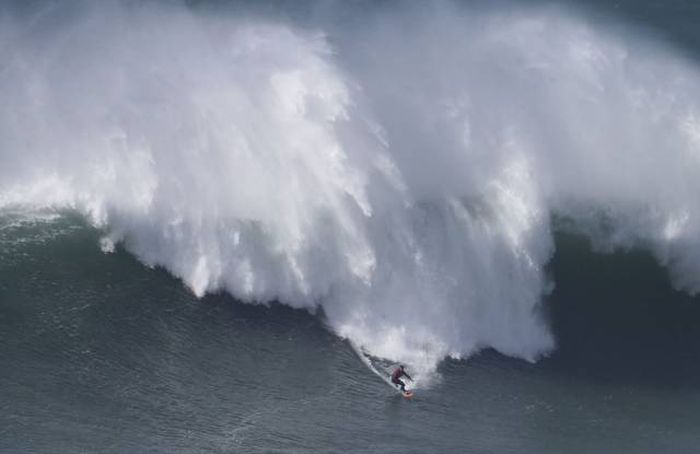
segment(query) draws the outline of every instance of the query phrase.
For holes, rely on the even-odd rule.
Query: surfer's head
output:
[[[404,365],[400,364],[402,365],[399,365],[399,369],[403,370],[404,369]]]

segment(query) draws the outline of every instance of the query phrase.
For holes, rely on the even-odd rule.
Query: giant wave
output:
[[[0,25],[0,207],[75,209],[106,232],[101,245],[106,252],[119,242],[146,264],[165,267],[199,295],[222,290],[250,303],[276,300],[297,308],[321,308],[331,328],[375,355],[404,361],[427,373],[445,356],[465,357],[485,347],[532,361],[554,348],[554,340],[541,314],[541,303],[553,286],[544,270],[553,253],[552,216],[565,217],[603,249],[645,246],[667,267],[676,287],[694,294],[700,290],[700,79],[699,67],[667,48],[631,34],[611,33],[571,11],[503,5],[482,9],[441,2],[401,8],[358,8],[349,22],[332,18],[332,6],[310,20],[299,21],[240,9],[225,15],[172,3],[81,2],[48,3],[29,12],[3,12]]]

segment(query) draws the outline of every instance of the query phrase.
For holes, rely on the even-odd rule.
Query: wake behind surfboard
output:
[[[360,347],[351,342],[351,345],[358,356],[368,368],[388,384],[391,388],[395,390],[404,397],[408,399],[412,398],[415,393],[411,389],[404,392],[396,385],[392,382],[390,377],[393,364],[389,361],[374,357],[365,351]]]

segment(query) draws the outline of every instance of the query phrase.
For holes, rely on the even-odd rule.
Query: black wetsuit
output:
[[[407,378],[412,380],[410,376],[402,369],[401,368],[397,368],[392,374],[391,378],[391,382],[396,385],[399,386],[402,392],[406,392],[405,388],[405,384],[400,378],[404,376],[408,377]]]

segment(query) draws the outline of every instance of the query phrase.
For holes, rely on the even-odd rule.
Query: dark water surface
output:
[[[456,452],[531,453],[582,452],[695,452],[700,439],[696,427],[700,405],[699,302],[671,290],[663,271],[647,255],[634,253],[594,255],[584,240],[560,234],[552,269],[558,284],[547,305],[560,346],[554,355],[534,365],[487,351],[468,361],[447,361],[440,367],[441,382],[407,402],[363,366],[348,343],[326,330],[319,316],[277,305],[267,307],[242,304],[222,294],[198,300],[166,272],[147,268],[123,251],[105,255],[98,249],[99,233],[71,215],[49,222],[4,228],[0,286],[0,452]],[[25,238],[23,242],[9,241],[9,236]]]

